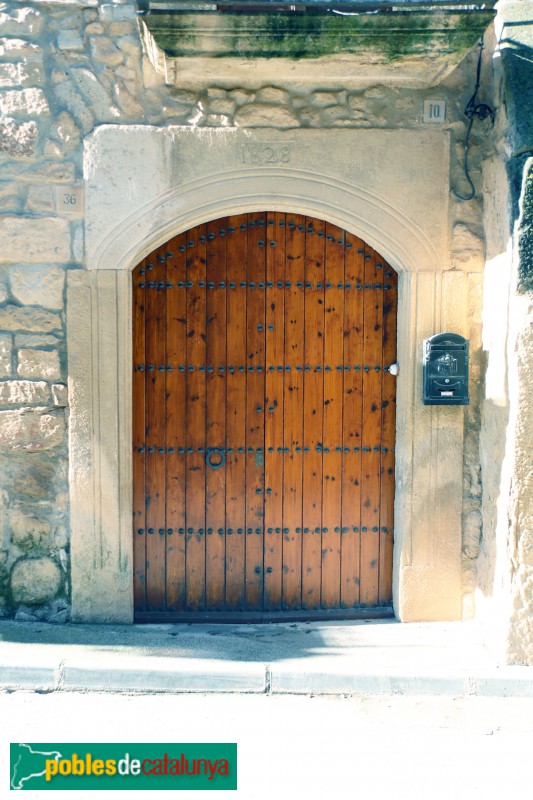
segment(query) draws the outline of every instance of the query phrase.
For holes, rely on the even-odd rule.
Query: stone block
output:
[[[58,159],[63,158],[65,154],[63,146],[57,142],[49,139],[45,143],[43,149],[43,155],[48,158],[53,158]]]
[[[68,407],[68,390],[66,385],[62,384],[55,384],[51,387],[52,389],[52,394],[53,404],[58,407]]]
[[[232,115],[235,109],[235,101],[226,99],[214,99],[209,101],[208,108],[209,114],[217,114]]]
[[[50,128],[50,135],[60,141],[70,149],[74,149],[79,145],[81,133],[70,113],[62,111]]]
[[[484,241],[474,233],[468,226],[458,222],[454,227],[452,237],[452,267],[465,271],[473,271],[482,270],[484,266],[485,256]]]
[[[12,337],[8,334],[0,334],[0,377],[6,377],[11,375],[12,369]]]
[[[13,267],[10,274],[10,282],[12,295],[20,303],[26,305],[37,305],[52,309],[63,309],[63,294],[65,279],[65,274],[63,269],[56,267],[39,267]]]
[[[43,179],[52,183],[70,183],[74,181],[76,176],[76,172],[75,165],[71,162],[55,163],[57,162],[47,162],[42,166],[31,171],[31,178],[35,180]]]
[[[17,509],[10,512],[9,517],[9,522],[11,529],[13,543],[22,550],[28,552],[35,549],[45,548],[50,545],[51,527],[50,523],[46,520],[42,520],[25,513],[21,509]]]
[[[69,80],[59,84],[55,88],[55,94],[59,101],[65,106],[84,132],[88,132],[94,125],[94,116]]]
[[[118,105],[123,112],[129,116],[140,118],[142,119],[143,113],[143,106],[128,92],[126,88],[119,83],[115,84],[115,94]]]
[[[59,30],[57,37],[57,45],[59,50],[66,51],[79,51],[84,49],[83,41],[79,33],[74,30]]]
[[[0,405],[41,405],[50,403],[50,389],[47,383],[42,381],[16,380],[0,381]]]
[[[22,559],[16,562],[11,573],[11,593],[15,603],[24,603],[30,605],[39,605],[53,600],[57,594],[61,583],[61,573],[56,563],[46,556],[42,558]]]
[[[68,220],[50,217],[40,218],[28,218],[7,216],[0,219],[0,238],[2,245],[0,252],[0,262],[9,263],[36,263],[48,262],[65,263],[70,260],[70,232]]]
[[[47,333],[55,331],[60,331],[62,327],[61,317],[58,313],[36,308],[7,305],[0,308],[0,330],[26,332],[42,332]]]
[[[0,284],[0,304],[4,303],[6,301],[8,297],[8,293],[6,288],[4,284]]]
[[[100,120],[109,120],[119,116],[119,111],[114,105],[111,97],[106,90],[98,80],[95,74],[86,68],[74,68],[71,72],[75,82],[81,93],[89,103],[92,111]]]
[[[43,15],[36,9],[29,6],[16,8],[9,8],[4,2],[0,8],[0,29],[5,36],[37,36],[42,30],[44,23]]]
[[[25,210],[29,212],[48,213],[55,211],[54,199],[52,189],[50,186],[42,185],[29,187],[25,206]]]
[[[7,91],[0,95],[0,112],[6,116],[15,116],[19,115],[30,116],[38,116],[49,112],[49,107],[44,92],[39,88],[27,88],[25,89]]]
[[[127,21],[119,21],[113,22],[109,25],[109,35],[112,37],[117,37],[131,35],[132,31],[132,24]]]
[[[42,64],[42,50],[38,45],[23,39],[0,37],[0,57],[10,60],[21,58],[28,62]]]
[[[38,130],[36,123],[33,121],[28,121],[20,123],[11,120],[0,124],[0,152],[4,152],[14,157],[28,157],[34,154]]]
[[[263,127],[284,129],[298,127],[299,122],[295,115],[288,109],[272,105],[260,105],[248,104],[239,108],[236,113],[235,118],[235,125],[239,127]]]
[[[312,98],[312,103],[322,107],[333,106],[338,104],[338,93],[325,91],[318,91],[313,93]]]
[[[88,24],[85,29],[85,34],[89,36],[94,35],[103,35],[105,31],[104,27],[100,22],[94,21]]]
[[[65,432],[65,422],[64,413],[60,411],[51,411],[45,408],[0,411],[0,452],[34,452],[51,449],[63,443]]]
[[[19,348],[30,347],[44,348],[53,347],[57,347],[60,340],[55,334],[46,334],[15,334],[15,347]]]
[[[58,525],[54,533],[54,543],[55,547],[60,548],[64,548],[68,543],[68,534],[66,528],[62,525]]]
[[[56,458],[55,454],[44,451],[40,453],[34,453],[30,460],[24,452],[19,455],[13,454],[9,457],[10,475],[10,482],[5,487],[20,503],[27,502],[31,503],[44,501],[53,502],[54,511],[58,511],[59,505],[57,501],[58,496],[56,487],[64,465]]]
[[[61,378],[61,370],[58,350],[51,350],[23,349],[18,351],[18,359],[17,374],[22,377],[31,378],[44,378],[48,380],[55,380]]]
[[[255,101],[259,103],[276,104],[287,104],[290,99],[289,93],[285,90],[274,87],[266,87],[256,92]]]
[[[124,54],[116,46],[111,39],[100,37],[90,37],[90,43],[91,53],[94,60],[107,66],[115,67],[123,63],[124,59]]]

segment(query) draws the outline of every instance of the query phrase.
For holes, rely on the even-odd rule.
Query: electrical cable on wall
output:
[[[487,104],[481,103],[476,104],[476,99],[480,84],[481,67],[484,42],[482,35],[479,45],[480,49],[477,67],[477,73],[476,84],[474,92],[467,104],[464,112],[469,121],[465,142],[464,163],[464,170],[466,178],[470,186],[470,192],[467,196],[454,191],[454,195],[463,202],[471,200],[475,197],[476,190],[473,182],[470,176],[468,166],[468,158],[469,142],[474,120],[477,118],[483,120],[490,116],[491,124],[494,124],[495,114],[494,110]]]

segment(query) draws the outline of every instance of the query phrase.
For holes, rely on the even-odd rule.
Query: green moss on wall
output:
[[[145,19],[158,45],[170,56],[198,56],[256,58],[260,57],[307,58],[317,58],[338,54],[371,55],[382,63],[392,62],[404,57],[422,55],[430,51],[435,55],[466,51],[473,45],[494,17],[490,10],[482,13],[404,13],[346,16],[323,13],[283,14],[205,14],[157,15]]]

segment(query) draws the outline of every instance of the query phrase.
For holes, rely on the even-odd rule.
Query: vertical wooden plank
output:
[[[321,604],[323,608],[340,607],[340,572],[342,477],[343,371],[336,368],[343,366],[344,270],[345,235],[342,230],[328,223],[326,227],[326,282],[325,305],[324,368],[324,416],[323,423],[324,435],[323,482],[322,576]]]
[[[265,497],[265,537],[264,556],[265,560],[264,597],[264,610],[280,610],[282,597],[283,505],[284,488],[283,465],[283,432],[284,428],[283,373],[276,368],[284,365],[285,273],[285,244],[286,214],[269,212],[267,216],[267,227],[266,276],[267,280],[266,299],[265,427],[265,485],[272,490]]]
[[[234,531],[226,536],[226,609],[231,610],[243,610],[245,597],[245,530],[246,456],[244,448],[246,437],[246,372],[239,372],[238,367],[246,365],[247,291],[241,284],[246,282],[247,244],[247,215],[227,217],[227,237],[226,250],[228,290],[227,295],[227,394],[226,439],[227,456],[226,469],[226,529]],[[218,536],[224,535],[224,526],[220,526],[221,533],[217,532]]]
[[[146,534],[145,515],[146,511],[145,474],[146,443],[145,438],[145,310],[146,289],[144,287],[146,280],[146,259],[135,268],[132,276],[133,288],[133,376],[132,380],[133,410],[133,526],[134,548],[134,606],[136,611],[144,611],[146,607]]]
[[[225,536],[218,534],[218,529],[225,526],[225,502],[226,480],[225,450],[226,446],[226,287],[226,253],[227,219],[221,219],[207,224],[207,358],[208,370],[207,374],[206,449],[216,448],[222,452],[208,458],[216,465],[220,461],[221,465],[215,469],[207,466],[206,475],[206,609],[211,610],[223,610],[225,605]]]
[[[186,600],[188,610],[205,610],[205,474],[206,374],[206,225],[201,225],[188,233],[186,242],[187,290],[187,362],[186,411],[187,415],[186,494]]]
[[[380,508],[379,585],[379,605],[392,605],[393,518],[394,514],[395,466],[396,392],[396,378],[384,369],[382,375],[381,490]],[[388,263],[379,258],[376,265],[382,264],[383,280],[383,367],[388,367],[396,361],[397,316],[397,288],[398,278],[397,274]]]
[[[166,320],[166,288],[160,288],[159,283],[165,285],[166,271],[164,248],[158,248],[146,260],[146,338],[145,342],[146,362],[146,382],[145,386],[146,408],[146,523],[147,533],[146,554],[147,610],[165,610],[165,558],[166,554],[165,529],[165,398],[166,357],[165,337],[162,333]]]
[[[362,399],[363,327],[364,242],[351,234],[346,233],[345,274],[344,355],[344,388],[342,503],[341,554],[341,607],[353,607],[359,603],[360,563],[361,491]]]
[[[282,609],[300,609],[301,603],[302,533],[303,464],[303,431],[304,383],[302,367],[304,362],[305,345],[304,338],[304,291],[303,286],[305,270],[305,216],[286,214],[286,249],[285,342],[284,399],[284,469],[283,550],[283,592]]]
[[[381,437],[382,324],[383,306],[383,270],[377,268],[376,264],[380,259],[372,248],[365,245],[364,318],[363,355],[364,359],[363,374],[363,417],[364,421],[362,451],[361,583],[360,602],[369,606],[378,605],[379,551],[379,525],[380,503]]]
[[[304,351],[303,462],[302,569],[302,608],[320,609],[321,596],[322,526],[323,411],[324,321],[326,224],[322,221],[306,218],[305,271],[304,289],[305,297],[305,344]]]
[[[266,214],[248,214],[248,241],[246,363],[246,525],[246,549],[245,568],[246,590],[245,608],[254,610],[262,608],[263,600],[264,563],[263,554],[264,532],[264,451],[265,431],[264,427],[265,411],[264,407],[265,393],[265,316]]]
[[[166,575],[166,600],[167,610],[183,611],[185,607],[185,474],[186,386],[187,374],[183,368],[186,362],[186,234],[181,234],[168,243],[166,255],[167,260],[166,327],[166,356],[167,360],[165,417],[166,421],[166,526],[167,530]]]

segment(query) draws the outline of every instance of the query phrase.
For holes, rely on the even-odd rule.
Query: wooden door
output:
[[[214,612],[236,617],[240,614],[354,615],[363,609],[388,609],[391,605],[394,481],[395,379],[387,369],[396,359],[397,274],[368,244],[331,224],[300,215],[268,212],[228,217],[199,226],[174,238],[145,258],[133,272],[133,420],[135,604],[137,618],[151,620]]]

